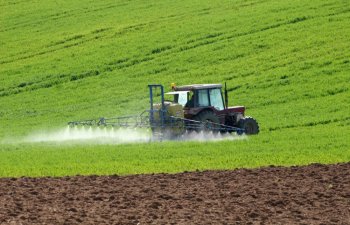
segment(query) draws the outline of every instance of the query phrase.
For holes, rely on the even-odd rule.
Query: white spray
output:
[[[49,142],[65,144],[111,144],[144,143],[152,141],[152,136],[150,130],[124,128],[102,127],[86,127],[82,126],[74,127],[67,126],[66,128],[55,130],[34,132],[22,138],[14,138],[2,140],[2,143],[32,143]],[[197,141],[202,142],[211,141],[234,140],[246,140],[248,136],[225,133],[205,132],[186,131],[185,133],[174,140],[175,141]],[[161,141],[168,141],[166,138]]]
[[[146,142],[150,140],[150,136],[147,131],[137,130],[133,129],[129,129],[100,127],[73,127],[67,126],[66,128],[57,131],[45,132],[37,132],[29,135],[23,138],[23,142],[73,142],[82,144],[86,143],[93,144],[91,143],[102,144],[116,144],[131,143]]]
[[[212,141],[233,140],[243,140],[247,139],[247,136],[245,135],[241,135],[226,133],[228,132],[224,133],[210,131],[206,132],[202,131],[201,132],[191,131],[185,131],[185,133],[177,140],[184,141],[197,141],[201,142]]]

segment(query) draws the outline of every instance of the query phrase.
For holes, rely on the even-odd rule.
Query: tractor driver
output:
[[[194,95],[191,91],[189,94],[191,96],[190,99],[185,105],[186,108],[193,108],[194,106]]]

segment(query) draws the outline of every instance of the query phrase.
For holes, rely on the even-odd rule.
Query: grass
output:
[[[251,0],[221,1],[107,1],[99,2],[86,0],[78,2],[67,1],[53,2],[18,2],[4,1],[0,3],[4,13],[0,16],[0,138],[19,137],[38,130],[64,127],[67,121],[139,113],[148,107],[147,83],[161,83],[168,87],[173,81],[178,84],[227,82],[230,89],[229,95],[231,105],[246,105],[248,114],[259,120],[262,133],[245,141],[199,143],[193,142],[176,142],[124,145],[113,146],[37,144],[0,144],[0,176],[59,176],[79,174],[122,174],[168,172],[178,172],[186,170],[224,169],[273,165],[300,165],[314,162],[331,163],[350,161],[349,143],[350,67],[350,7],[347,1],[336,0],[326,1],[255,1]]]

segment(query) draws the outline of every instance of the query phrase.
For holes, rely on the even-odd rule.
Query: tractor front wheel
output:
[[[249,135],[258,134],[259,132],[259,126],[257,122],[254,118],[250,117],[245,117],[245,118],[240,120],[239,125],[240,128],[244,129],[245,134]]]

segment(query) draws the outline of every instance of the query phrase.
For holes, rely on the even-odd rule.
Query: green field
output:
[[[314,162],[325,163],[348,162],[350,158],[350,5],[347,0],[276,1],[272,0],[199,1],[140,1],[136,0],[76,1],[47,2],[43,1],[11,1],[5,0],[0,3],[0,177],[23,176],[59,176],[81,174],[122,174],[172,172],[212,169],[230,169],[240,167],[256,167],[270,165],[300,165]],[[246,105],[247,113],[259,121],[261,133],[243,140],[212,142],[174,142],[110,145],[43,143],[9,143],[1,140],[16,140],[35,131],[64,128],[68,121],[139,113],[148,108],[148,96],[147,83],[162,83],[168,91],[172,82],[181,85],[196,83],[228,83],[229,89],[230,105]]]

